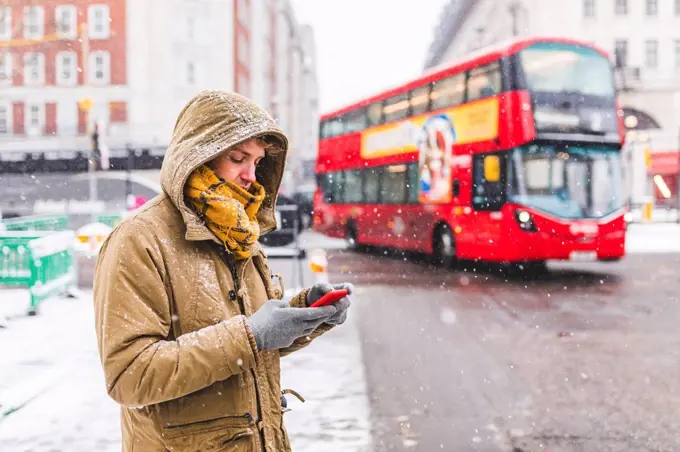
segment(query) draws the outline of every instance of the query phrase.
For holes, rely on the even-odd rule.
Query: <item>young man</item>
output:
[[[209,91],[194,97],[180,113],[161,171],[162,193],[115,229],[104,243],[97,262],[94,291],[96,331],[108,392],[122,407],[123,451],[290,451],[290,445],[282,420],[279,358],[303,347],[334,326],[344,322],[350,302],[347,297],[332,306],[317,308],[308,307],[333,287],[320,285],[303,291],[287,302],[281,301],[281,290],[273,285],[266,258],[258,245],[259,235],[275,228],[274,204],[284,170],[288,141],[284,134],[265,111],[243,97],[232,93]]]

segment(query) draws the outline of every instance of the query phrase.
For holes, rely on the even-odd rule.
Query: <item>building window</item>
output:
[[[11,107],[7,104],[0,104],[0,134],[8,134],[11,129],[11,122],[10,124],[12,114]]]
[[[56,79],[58,85],[63,85],[72,86],[77,84],[77,53],[70,51],[65,51],[57,53],[56,68]]]
[[[676,40],[675,41],[675,47],[674,51],[675,55],[675,67],[676,69],[680,69],[680,39]]]
[[[23,22],[24,32],[24,37],[28,39],[37,39],[43,37],[44,15],[44,9],[40,6],[26,6],[24,9],[24,18]]]
[[[77,36],[77,11],[75,6],[71,5],[63,5],[57,7],[55,10],[55,19],[57,28],[58,36],[63,39],[75,39]]]
[[[628,67],[628,44],[627,40],[623,39],[619,39],[615,41],[614,53],[618,61],[617,62],[620,67]]]
[[[628,13],[628,1],[626,0],[615,0],[615,14],[618,15],[627,15]]]
[[[583,16],[586,17],[594,17],[595,15],[595,0],[584,0],[583,3]]]
[[[41,135],[43,131],[44,127],[44,110],[42,104],[29,104],[26,109],[25,126],[27,134],[32,135]]]
[[[680,0],[675,0],[675,8],[674,6],[675,14],[676,16],[680,16]]]
[[[37,85],[44,84],[45,70],[45,64],[44,55],[40,53],[24,53],[24,85]]]
[[[11,7],[0,7],[0,40],[10,40],[12,37]]]
[[[658,68],[658,40],[647,40],[645,43],[645,65],[649,68]]]
[[[95,84],[106,84],[110,83],[110,54],[106,51],[97,51],[91,53],[89,57],[89,82]]]
[[[108,39],[110,35],[110,21],[109,6],[104,4],[97,4],[95,5],[91,5],[88,10],[88,29],[89,37],[95,39]]]
[[[187,67],[187,82],[190,86],[195,84],[195,66],[193,62],[188,62]]]
[[[658,12],[658,0],[647,0],[646,3],[646,15],[649,16],[657,16]]]
[[[8,53],[3,53],[5,54],[0,54],[0,86],[6,86],[12,84],[12,77],[13,73],[12,68],[12,54]]]

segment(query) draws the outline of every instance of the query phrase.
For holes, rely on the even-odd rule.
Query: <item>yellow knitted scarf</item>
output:
[[[208,166],[204,165],[195,170],[190,176],[184,188],[184,193],[188,202],[200,217],[205,221],[206,225],[223,243],[226,250],[234,255],[237,260],[250,258],[252,245],[256,243],[260,234],[260,229],[256,215],[265,197],[265,191],[262,185],[253,182],[249,192],[237,185],[219,178]]]

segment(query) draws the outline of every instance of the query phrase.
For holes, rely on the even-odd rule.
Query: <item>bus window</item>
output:
[[[418,191],[419,187],[418,163],[412,163],[408,164],[407,175],[407,202],[412,204],[418,203],[419,199],[419,195]]]
[[[364,182],[364,195],[365,202],[374,204],[379,202],[379,193],[381,182],[382,167],[374,167],[372,168],[367,168],[363,170]]]
[[[430,97],[432,102],[431,109],[434,110],[458,105],[464,102],[465,84],[465,74],[456,74],[448,78],[438,81],[434,83]]]
[[[388,122],[405,118],[405,117],[409,116],[409,106],[408,94],[404,93],[386,100],[383,107],[383,111],[385,118],[385,122]]]
[[[342,135],[345,133],[345,126],[343,118],[339,117],[340,118],[334,118],[330,120],[330,133],[329,137],[334,137]]]
[[[430,95],[429,97],[430,89],[430,85],[420,87],[416,88],[411,92],[411,103],[412,115],[419,115],[428,112],[430,108]]]
[[[344,178],[342,172],[330,172],[320,175],[318,182],[324,195],[324,202],[328,204],[343,202],[343,193],[344,183],[343,185]]]
[[[322,121],[320,128],[320,138],[323,139],[331,137],[330,132],[330,120],[324,120],[326,121]]]
[[[348,113],[343,117],[345,122],[345,133],[351,133],[363,130],[367,127],[367,123],[366,110],[362,108]]]
[[[616,90],[610,61],[593,48],[577,45],[542,42],[534,44],[521,51],[518,60],[525,77],[525,87],[533,92],[550,93],[578,93],[582,95],[590,95],[608,97],[614,97]]]
[[[367,107],[367,118],[369,127],[381,124],[383,123],[383,110],[382,103],[378,102],[371,105]]]
[[[495,211],[500,209],[505,201],[504,182],[504,172],[506,164],[504,156],[496,154],[481,154],[475,156],[473,162],[472,204],[476,210],[485,211]],[[498,159],[498,172],[489,169],[495,166],[496,159]],[[491,176],[491,180],[487,179],[486,175]],[[488,156],[491,160],[485,160]]]
[[[400,165],[393,165],[389,166],[384,169],[381,189],[381,201],[385,204],[405,204],[406,186],[406,182],[407,168],[405,164]]]
[[[350,170],[345,172],[345,176],[344,185],[345,183],[344,200],[345,203],[363,203],[362,176],[362,170]]]
[[[469,78],[467,84],[467,100],[472,101],[495,95],[502,91],[502,82],[500,66],[499,62],[496,62],[474,69],[469,72]]]

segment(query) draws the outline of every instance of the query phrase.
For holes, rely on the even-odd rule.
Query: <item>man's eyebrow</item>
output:
[[[250,157],[255,157],[259,159],[266,157],[266,154],[261,156],[256,156],[255,154],[251,153],[243,148],[241,144],[239,144],[232,147],[232,151],[237,151]]]

